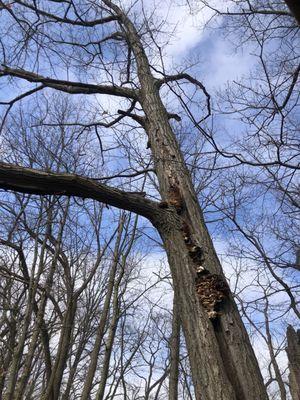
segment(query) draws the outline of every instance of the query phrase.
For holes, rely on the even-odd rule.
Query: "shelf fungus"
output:
[[[202,248],[194,243],[192,237],[189,226],[184,220],[181,229],[182,233],[183,231],[183,238],[185,243],[188,250],[189,255],[193,262],[197,265],[201,265],[204,261],[205,260],[204,256],[204,252]]]
[[[200,246],[192,244],[187,244],[189,255],[195,264],[201,264],[204,260],[204,254],[202,249]]]
[[[186,221],[183,221],[182,223],[181,230],[183,234],[184,241],[187,245],[188,244],[192,242],[191,237],[191,233],[190,228]]]
[[[210,319],[213,320],[222,314],[222,304],[228,299],[230,291],[227,283],[223,277],[216,274],[212,274],[204,267],[200,265],[197,269],[197,275],[195,283],[196,285],[196,291],[199,299],[201,303],[205,309]]]

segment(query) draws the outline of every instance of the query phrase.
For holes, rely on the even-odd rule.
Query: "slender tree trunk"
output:
[[[70,394],[72,387],[74,383],[74,379],[81,357],[87,343],[87,341],[85,340],[79,340],[79,342],[74,361],[71,366],[65,391],[62,397],[62,400],[69,400],[70,398]]]
[[[16,345],[17,341],[17,324],[16,319],[12,318],[12,319],[9,323],[9,333],[6,346],[7,348],[5,356],[3,360],[3,362],[0,367],[1,368],[0,379],[0,399],[2,399],[2,394],[5,387],[5,384],[6,378],[8,374],[9,365],[11,364],[13,357],[14,353],[14,349]]]
[[[139,349],[140,342],[138,338],[138,342],[133,349],[131,349],[129,357],[126,360],[124,364],[125,351],[124,346],[124,341],[121,341],[120,346],[120,362],[116,371],[118,373],[118,377],[114,380],[113,384],[114,388],[111,385],[110,392],[105,399],[113,399],[117,396],[117,392],[121,385],[123,392],[124,399],[128,399],[126,380],[126,372],[130,369],[131,363]],[[125,318],[124,317],[122,323],[120,327],[121,333],[121,337],[125,336],[124,335]]]
[[[111,300],[113,292],[115,279],[120,255],[119,251],[125,219],[125,216],[123,215],[119,224],[118,233],[115,245],[113,262],[110,273],[108,284],[108,288],[102,312],[97,332],[93,350],[91,356],[90,363],[87,374],[82,394],[81,400],[88,400],[89,398],[96,369],[102,340],[104,335],[105,328],[107,321],[111,304]]]
[[[51,211],[49,211],[47,223],[47,232],[42,245],[40,254],[40,258],[37,277],[30,282],[28,290],[28,300],[26,308],[25,317],[21,328],[21,332],[19,337],[17,346],[15,347],[11,365],[9,371],[8,377],[7,388],[3,398],[6,400],[11,400],[14,395],[19,371],[25,343],[27,337],[28,331],[32,318],[33,311],[34,307],[35,299],[39,277],[44,267],[45,251],[46,247],[46,243],[51,223]],[[35,265],[38,253],[36,246],[34,257],[33,265]]]
[[[285,385],[282,376],[282,374],[279,368],[277,361],[273,343],[270,327],[268,313],[268,299],[266,296],[266,303],[265,310],[264,315],[265,313],[265,318],[267,342],[268,347],[272,365],[274,370],[276,380],[279,388],[280,394],[280,400],[286,400],[287,398]]]
[[[40,309],[38,306],[34,298],[33,301],[33,309],[36,314],[36,320],[28,350],[28,352],[24,362],[22,375],[19,379],[17,386],[14,393],[14,400],[21,400],[27,383],[30,377],[31,372],[31,368],[35,354],[37,346],[39,336],[41,335],[41,341],[42,341],[45,360],[46,374],[46,382],[49,382],[51,375],[52,368],[51,365],[51,360],[49,346],[49,338],[48,333],[44,319],[45,309],[46,303],[46,299],[45,294],[42,299]]]
[[[44,400],[55,400],[58,398],[60,391],[60,386],[70,344],[70,338],[72,330],[74,317],[76,310],[76,298],[75,301],[69,293],[69,299],[63,321],[58,347],[56,360],[51,372],[50,378],[41,397]],[[38,322],[42,323],[43,320],[42,315],[45,311],[47,302],[47,291],[51,290],[59,256],[62,242],[63,232],[68,214],[69,202],[68,202],[64,212],[57,238],[55,245],[55,249],[50,269],[45,286],[45,292],[42,297],[40,308],[41,313],[41,318],[38,318]]]
[[[23,353],[24,348],[32,315],[32,300],[33,299],[29,298],[24,320],[21,330],[21,333],[18,339],[18,343],[15,348],[10,369],[8,376],[7,389],[4,396],[4,400],[11,400],[13,397],[17,380],[19,370]]]
[[[156,79],[152,76],[148,60],[135,27],[123,12],[109,0],[103,0],[119,17],[135,57],[137,65],[137,71],[140,83],[140,101],[145,114],[145,128],[149,138],[161,195],[164,200],[171,200],[172,192],[174,188],[179,192],[184,212],[179,216],[170,212],[165,221],[158,221],[154,222],[159,231],[165,246],[171,270],[184,332],[189,354],[195,391],[197,399],[214,400],[259,400],[267,399],[266,391],[258,364],[242,321],[232,297],[229,300],[220,321],[218,332],[215,334],[214,327],[207,317],[206,313],[197,300],[195,288],[195,266],[189,255],[182,233],[183,223],[187,224],[191,233],[191,237],[195,244],[201,246],[205,254],[205,265],[210,272],[224,275],[205,224],[194,189],[175,136],[170,125],[168,115],[159,95],[159,87]]]
[[[290,370],[289,378],[290,390],[293,400],[300,400],[300,329],[296,332],[294,328],[289,325],[287,329],[287,347],[286,349],[288,357],[289,365],[289,372]]]
[[[71,342],[71,337],[74,324],[74,320],[77,306],[77,302],[76,299],[70,299],[64,316],[63,325],[61,329],[60,337],[57,351],[55,363],[54,363],[51,376],[45,392],[42,396],[42,400],[57,400],[61,392],[61,384],[63,375],[67,360],[68,354],[70,348]]]
[[[105,389],[108,377],[109,367],[112,349],[115,336],[117,328],[119,315],[119,286],[122,276],[120,276],[114,287],[113,304],[112,319],[109,327],[107,340],[106,340],[104,357],[102,365],[101,373],[101,377],[98,390],[96,395],[95,400],[103,400],[105,392]]]
[[[169,387],[169,391],[168,400],[178,400],[178,388],[179,368],[180,346],[180,323],[177,302],[174,295],[173,304],[173,311],[172,332],[170,342],[169,347],[170,345],[170,366]]]
[[[14,397],[13,395],[14,400],[21,400],[23,396],[25,389],[27,383],[30,376],[31,371],[31,367],[37,347],[38,338],[40,333],[40,324],[38,321],[35,325],[35,326],[31,340],[26,358],[23,367],[23,372],[14,391]]]

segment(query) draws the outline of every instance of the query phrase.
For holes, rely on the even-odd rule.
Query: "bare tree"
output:
[[[5,83],[18,81],[31,83],[26,90],[17,92],[14,98],[1,103],[7,106],[2,125],[4,134],[10,130],[9,114],[16,102],[43,91],[48,94],[52,90],[73,94],[104,95],[119,99],[114,115],[108,119],[106,107],[102,104],[102,118],[95,119],[91,111],[78,122],[71,115],[68,124],[79,129],[79,136],[91,134],[92,129],[98,141],[103,160],[107,162],[104,128],[112,128],[116,136],[118,145],[124,144],[127,169],[100,176],[95,167],[81,173],[71,167],[57,170],[50,164],[45,168],[36,163],[21,167],[8,158],[0,166],[0,184],[3,189],[35,194],[87,198],[144,216],[155,227],[163,242],[167,255],[173,279],[175,298],[188,350],[196,399],[266,399],[267,395],[252,347],[229,289],[224,289],[222,311],[219,316],[216,309],[217,298],[209,310],[203,294],[203,284],[209,282],[226,287],[222,269],[209,236],[192,182],[171,121],[180,119],[178,115],[168,111],[162,100],[163,87],[181,89],[184,82],[203,94],[203,114],[195,119],[180,95],[179,100],[196,126],[221,154],[249,164],[257,164],[256,160],[240,159],[239,154],[221,151],[211,135],[202,130],[201,123],[211,111],[210,98],[203,84],[185,72],[167,74],[155,56],[161,54],[156,38],[156,30],[146,18],[133,22],[136,4],[125,10],[108,0],[103,0],[99,6],[91,1],[55,3],[46,1],[41,3],[17,1],[9,7],[2,2],[3,30],[9,37],[7,43],[2,42],[3,65],[0,74]],[[146,175],[163,202],[151,201],[138,185],[138,194],[125,180],[122,190],[107,183],[114,178],[133,178]],[[61,382],[67,354],[65,350],[52,373],[49,384],[44,391],[45,398],[58,398],[56,385]],[[146,133],[151,158],[149,163],[143,160],[131,139],[142,132]],[[65,317],[65,325],[74,318],[72,296]],[[46,120],[43,115],[35,124],[58,126],[56,122]],[[61,336],[60,349],[72,334],[70,330],[65,337]],[[294,167],[291,161],[276,160],[285,167]],[[210,294],[217,296],[216,286],[212,286]],[[152,188],[148,196],[157,195]],[[139,159],[139,170],[133,162]],[[75,80],[66,78],[70,72]],[[109,332],[114,335],[113,324]],[[99,391],[99,399],[103,394],[103,389]],[[64,79],[55,78],[62,75]],[[118,304],[115,309],[118,315]]]

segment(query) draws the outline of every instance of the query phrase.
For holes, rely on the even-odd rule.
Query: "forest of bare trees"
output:
[[[0,190],[0,399],[7,400],[113,400],[300,400],[300,342],[299,137],[300,9],[297,1],[229,0],[179,0],[163,4],[150,0],[10,0],[0,0]],[[188,47],[176,56],[173,49],[178,47],[183,36]],[[184,20],[189,21],[194,37],[189,45]],[[222,65],[223,57],[233,60],[227,70]],[[172,17],[176,11],[182,23]]]

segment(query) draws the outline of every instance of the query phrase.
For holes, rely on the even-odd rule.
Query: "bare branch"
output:
[[[32,94],[37,92],[41,90],[46,86],[43,85],[41,85],[20,95],[9,101],[5,102],[0,102],[0,105],[8,105],[8,107],[5,113],[1,123],[0,126],[0,131],[1,131],[3,127],[7,117],[11,109],[15,103],[22,99],[31,95]]]
[[[210,96],[205,87],[202,83],[195,78],[190,75],[186,73],[178,73],[180,74],[172,75],[168,75],[161,79],[158,79],[157,82],[158,87],[162,86],[165,83],[181,80],[186,80],[200,88],[203,92],[207,99],[207,105],[208,113],[207,118],[210,114],[211,116]]]
[[[72,94],[105,94],[122,97],[128,98],[137,99],[137,92],[134,90],[129,88],[125,88],[113,85],[101,85],[78,82],[67,81],[63,80],[59,80],[46,77],[36,74],[32,72],[21,69],[17,69],[2,65],[2,69],[0,69],[0,76],[11,76],[27,80],[27,81],[37,83],[42,83],[43,85],[54,89]]]
[[[22,1],[17,0],[13,2],[21,5],[35,12],[36,14],[47,17],[55,22],[59,22],[76,26],[91,27],[93,27],[99,25],[103,25],[103,24],[118,20],[118,16],[113,15],[102,18],[89,21],[82,20],[81,18],[77,20],[70,19],[66,17],[60,17],[54,14],[47,12],[29,4]]]
[[[0,163],[0,188],[7,190],[12,190],[24,193],[28,193],[40,195],[51,194],[69,196],[74,196],[91,199],[106,203],[112,206],[134,212],[145,217],[150,220],[153,220],[154,216],[161,212],[156,202],[146,199],[142,196],[97,183],[92,179],[83,177],[73,174],[53,173],[21,167],[5,163]]]

